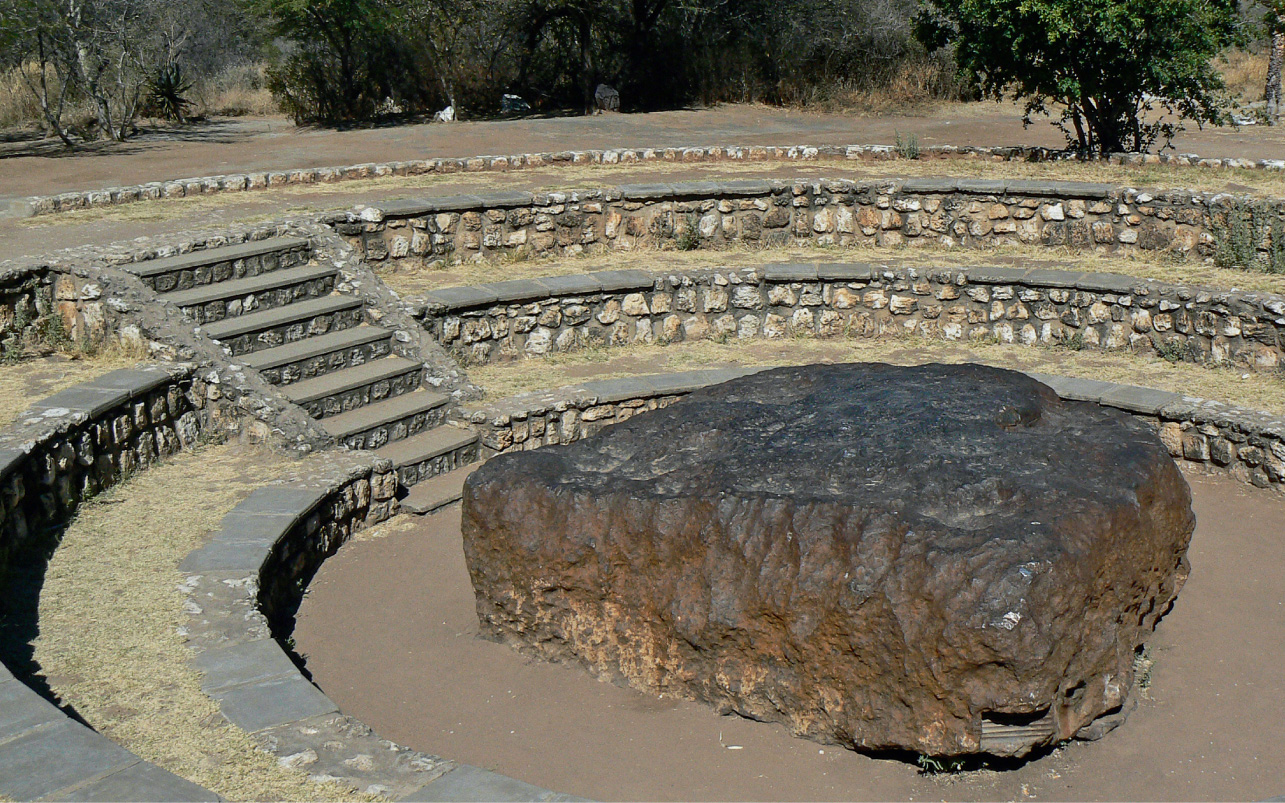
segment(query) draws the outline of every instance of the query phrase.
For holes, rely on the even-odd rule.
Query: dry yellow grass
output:
[[[144,356],[136,352],[110,349],[91,357],[72,358],[65,355],[57,355],[10,364],[0,364],[0,426],[8,425],[34,403],[59,391],[118,369],[132,367]]]
[[[197,546],[239,500],[287,467],[278,456],[234,446],[217,446],[181,455],[133,478],[84,506],[67,530],[49,565],[39,603],[40,637],[34,642],[35,656],[59,698],[72,704],[90,725],[143,758],[233,800],[328,800],[359,797],[343,786],[310,782],[304,772],[283,768],[247,734],[223,721],[216,703],[201,692],[198,674],[189,667],[189,651],[176,629],[185,622],[178,563]]]
[[[1171,252],[1096,253],[1071,249],[1020,245],[983,248],[892,248],[862,245],[846,247],[793,246],[784,248],[767,248],[738,245],[722,249],[687,251],[646,247],[624,252],[615,251],[567,257],[521,260],[510,258],[431,269],[381,270],[380,275],[387,285],[407,299],[443,287],[627,268],[655,271],[745,267],[785,262],[866,262],[878,265],[932,267],[1004,266],[1050,268],[1122,274],[1183,284],[1285,294],[1285,276],[1219,268],[1195,258],[1183,258]]]
[[[949,343],[908,336],[877,339],[826,339],[802,338],[722,344],[712,341],[588,350],[471,368],[469,378],[483,388],[489,401],[519,393],[565,386],[593,379],[617,378],[637,375],[736,366],[779,366],[800,364],[879,361],[897,364],[977,362],[1011,369],[1087,378],[1162,389],[1285,415],[1285,399],[1279,375],[1241,372],[1224,368],[1210,368],[1184,363],[1173,364],[1159,358],[1116,353],[984,344]]]
[[[1246,50],[1237,49],[1228,52],[1214,61],[1214,66],[1222,76],[1228,91],[1234,97],[1246,103],[1263,100],[1269,56],[1266,52],[1257,53]]]

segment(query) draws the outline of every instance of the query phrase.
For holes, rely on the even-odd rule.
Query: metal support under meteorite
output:
[[[860,364],[777,369],[697,392],[667,408],[633,418],[571,445],[496,457],[470,477],[464,499],[464,545],[483,631],[548,659],[571,659],[644,690],[695,699],[756,719],[785,722],[797,735],[860,749],[903,749],[941,757],[981,753],[1016,756],[1076,735],[1097,736],[1116,720],[1131,686],[1135,652],[1171,604],[1187,574],[1186,551],[1194,525],[1189,488],[1157,437],[1141,421],[1097,405],[1062,401],[1051,390],[1022,374],[978,366]]]

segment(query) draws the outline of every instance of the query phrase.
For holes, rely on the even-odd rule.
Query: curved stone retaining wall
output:
[[[1264,370],[1278,369],[1285,349],[1285,296],[1209,290],[1120,275],[1002,268],[933,269],[821,263],[771,265],[753,269],[657,273],[622,271],[553,277],[438,290],[426,295],[417,309],[425,328],[462,362],[474,364],[596,345],[667,342],[706,338],[779,338],[794,335],[871,337],[889,333],[913,333],[934,338],[1159,352],[1169,357]]]
[[[192,390],[191,368],[171,365],[116,371],[51,396],[29,410],[0,435],[0,507],[4,512],[0,535],[0,588],[9,589],[17,570],[37,572],[56,542],[58,526],[67,521],[83,500],[159,460],[193,444],[203,430],[202,396]],[[0,665],[0,794],[16,800],[46,799],[163,801],[218,800],[214,794],[138,758],[55,707]],[[13,601],[12,593],[0,594],[0,605]]]
[[[288,639],[293,629],[293,617],[305,589],[318,567],[357,531],[396,512],[396,476],[391,464],[367,452],[331,452],[303,461],[293,476],[253,492],[228,515],[209,543],[189,555],[182,564],[191,617],[187,631],[195,668],[203,674],[202,687],[230,722],[257,736],[284,766],[306,771],[315,779],[350,783],[363,793],[410,800],[566,800],[570,799],[476,767],[461,765],[382,740],[361,723],[343,714],[335,703],[307,679],[278,639]]]
[[[896,147],[884,145],[800,146],[735,146],[616,149],[389,162],[187,178],[45,196],[35,196],[11,202],[9,216],[22,217],[118,205],[143,201],[258,190],[274,187],[400,176],[510,170],[568,164],[631,164],[645,162],[788,161],[845,160],[890,160],[900,158]],[[989,147],[939,145],[922,147],[919,159],[981,159],[993,161],[1089,161],[1064,151],[1029,146]],[[1285,169],[1285,160],[1213,159],[1191,154],[1138,154],[1116,153],[1099,160],[1117,165],[1169,164],[1210,168]]]
[[[1097,403],[1128,412],[1153,426],[1173,457],[1258,487],[1285,492],[1285,418],[1231,405],[1158,390],[1100,381],[1031,373],[1032,377],[1050,386],[1064,399]],[[596,381],[554,390],[519,395],[488,404],[472,405],[459,415],[479,432],[484,459],[502,453],[574,442],[644,411],[664,407],[697,389],[764,370],[760,368],[735,368]]]
[[[1228,208],[1255,202],[1251,198],[1176,190],[1150,192],[1104,184],[1072,182],[932,178],[888,180],[736,180],[637,185],[546,193],[506,192],[390,202],[324,218],[363,252],[371,265],[406,269],[518,253],[538,256],[668,246],[686,249],[742,244],[769,246],[799,245],[981,246],[1017,243],[1116,251],[1173,249],[1179,252],[1207,254],[1213,246],[1217,222]],[[1285,201],[1260,201],[1262,221],[1285,218]]]

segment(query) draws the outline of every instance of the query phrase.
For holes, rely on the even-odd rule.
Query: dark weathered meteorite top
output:
[[[1121,704],[1132,681],[1133,654],[1177,593],[1186,572],[1185,553],[1194,524],[1187,485],[1155,433],[1137,419],[1097,405],[1062,401],[1047,387],[1022,374],[980,366],[857,364],[775,369],[699,391],[665,409],[634,417],[576,444],[498,457],[476,472],[466,486],[463,528],[483,628],[553,658],[574,657],[599,671],[623,675],[640,687],[702,699],[756,718],[786,721],[796,733],[864,748],[906,748],[930,754],[1018,753],[1071,736]]]

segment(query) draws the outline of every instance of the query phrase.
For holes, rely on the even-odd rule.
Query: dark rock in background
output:
[[[496,457],[471,476],[464,496],[464,546],[483,631],[546,658],[573,661],[647,691],[700,700],[754,719],[783,722],[799,735],[861,749],[905,749],[937,757],[981,753],[1017,756],[1078,734],[1100,736],[1127,699],[1137,650],[1174,599],[1188,572],[1185,555],[1195,521],[1188,487],[1161,443],[1143,422],[1097,405],[1062,401],[1049,388],[1021,374],[979,366],[861,364],[778,369],[705,389],[667,408],[636,417],[576,444]]]

